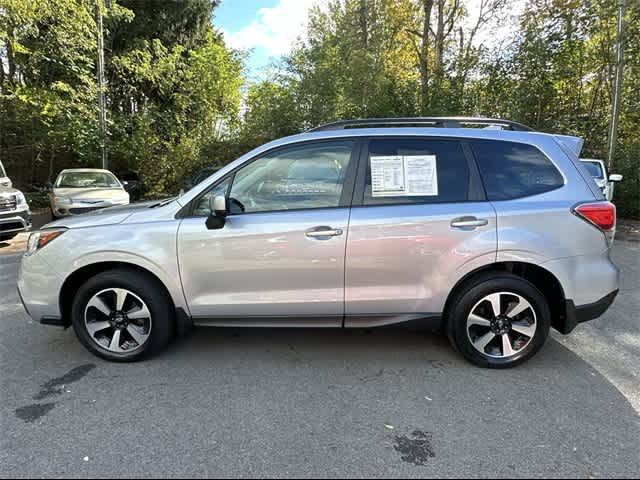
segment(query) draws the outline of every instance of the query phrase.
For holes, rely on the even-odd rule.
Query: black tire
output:
[[[16,237],[19,234],[17,233],[11,233],[9,234],[0,234],[0,241],[9,241]]]
[[[521,277],[505,272],[489,272],[471,279],[460,286],[449,301],[445,316],[447,332],[450,342],[467,360],[480,367],[497,369],[510,368],[514,367],[525,362],[537,353],[543,346],[548,336],[550,328],[550,311],[548,302],[542,293],[532,284]],[[467,328],[467,320],[474,306],[488,295],[500,292],[512,292],[521,296],[528,301],[534,311],[536,318],[536,329],[529,343],[514,355],[507,358],[497,358],[481,352],[473,346]]]
[[[79,288],[72,305],[72,325],[79,340],[90,352],[106,360],[116,362],[132,362],[147,358],[164,350],[175,335],[175,310],[162,285],[156,279],[151,276],[132,269],[120,268],[100,273],[91,278]],[[92,339],[86,327],[84,316],[87,305],[96,293],[113,288],[120,288],[128,290],[144,301],[148,307],[153,321],[148,340],[138,350],[128,353],[118,353],[112,352],[101,346]]]
[[[52,221],[54,221],[58,219],[59,218],[55,213],[53,209],[54,208],[50,208],[51,217]]]

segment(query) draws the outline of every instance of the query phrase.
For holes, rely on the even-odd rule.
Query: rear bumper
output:
[[[606,312],[613,303],[619,291],[615,290],[594,303],[584,305],[576,306],[572,300],[566,300],[566,317],[563,325],[558,329],[560,333],[567,334],[571,333],[577,325],[600,317]]]

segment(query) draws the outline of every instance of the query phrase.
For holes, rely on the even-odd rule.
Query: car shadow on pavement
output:
[[[0,255],[13,254],[18,254],[23,252],[26,248],[29,233],[20,233],[14,238],[10,240],[6,241],[0,241]]]
[[[439,476],[451,474],[466,476],[628,476],[640,468],[637,450],[640,433],[637,416],[625,398],[597,371],[552,338],[539,354],[521,367],[500,371],[476,368],[454,352],[443,336],[400,329],[370,330],[220,329],[199,328],[152,359],[132,364],[107,363],[92,356],[79,345],[72,331],[42,329],[38,324],[17,327],[37,333],[13,344],[3,361],[5,401],[0,410],[7,421],[7,441],[15,445],[7,464],[35,476],[53,474],[56,465],[49,460],[65,454],[55,441],[44,441],[46,452],[35,461],[23,444],[43,445],[43,438],[73,438],[73,450],[97,459],[77,472],[88,475],[107,470],[114,476],[126,475],[141,457],[157,471],[201,477],[203,465],[214,468],[217,476],[250,476],[258,464],[261,476],[276,476],[285,470],[293,476]],[[42,401],[33,401],[53,384],[56,394]],[[177,465],[175,458],[191,459]]]

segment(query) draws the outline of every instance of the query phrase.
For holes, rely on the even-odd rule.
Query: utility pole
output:
[[[104,48],[103,25],[102,11],[103,5],[103,0],[96,0],[96,17],[98,32],[98,53],[97,68],[99,95],[99,139],[101,155],[101,165],[103,169],[108,169],[108,163],[106,145],[106,108],[105,91],[104,68]]]
[[[623,78],[624,62],[624,18],[627,4],[627,0],[618,0],[618,5],[616,55],[616,64],[614,94],[612,105],[612,115],[610,125],[607,163],[609,171],[612,166],[617,138],[617,134],[619,111],[620,97]]]

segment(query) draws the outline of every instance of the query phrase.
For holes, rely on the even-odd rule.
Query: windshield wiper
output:
[[[166,199],[153,204],[148,207],[150,208],[155,208],[164,206],[174,201],[177,197],[171,197],[173,198]]]

